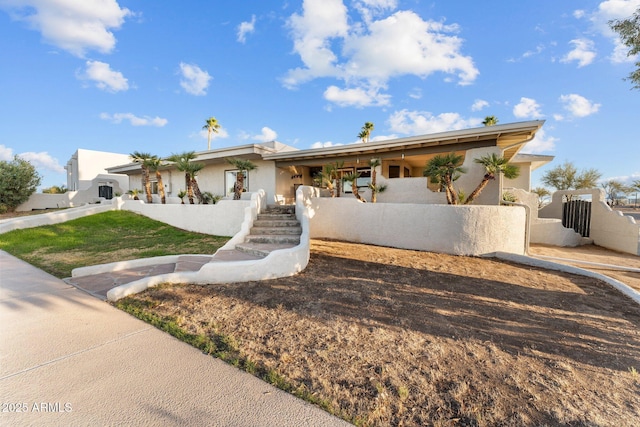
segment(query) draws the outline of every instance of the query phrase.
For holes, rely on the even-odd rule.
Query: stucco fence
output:
[[[308,200],[310,211],[311,238],[327,238],[408,249],[446,253],[457,255],[490,256],[498,252],[525,254],[526,211],[524,207],[518,206],[450,205],[440,204],[376,203],[361,203],[352,197],[329,198],[313,197]],[[317,197],[317,188],[308,189]]]
[[[605,193],[602,189],[589,189],[587,190],[574,190],[558,191],[554,193],[550,204],[539,210],[538,214],[539,218],[558,219],[562,218],[563,200],[567,195],[577,196],[586,195],[591,195],[591,206],[590,237],[594,244],[607,248],[635,255],[640,255],[640,226],[633,217],[624,215],[618,211],[614,211],[607,205]]]

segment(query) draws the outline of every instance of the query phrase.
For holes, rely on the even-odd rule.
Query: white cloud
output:
[[[596,54],[593,41],[586,39],[576,39],[569,41],[575,48],[565,55],[560,61],[564,63],[568,63],[574,61],[578,61],[578,67],[583,67],[592,63],[596,56]]]
[[[30,162],[36,169],[44,169],[52,171],[56,173],[65,173],[65,170],[63,166],[61,166],[58,160],[54,158],[46,152],[27,152],[19,154],[19,157]]]
[[[18,154],[18,157],[28,161],[37,169],[44,169],[52,171],[56,173],[65,173],[64,167],[60,165],[59,161],[46,152],[26,152],[24,153]],[[0,144],[0,161],[12,161],[14,158],[14,152],[12,148]]]
[[[330,141],[325,142],[321,142],[319,141],[314,143],[311,146],[312,149],[317,148],[322,148],[326,147],[339,146],[344,145],[340,143],[334,143]]]
[[[118,124],[125,120],[129,121],[132,126],[147,126],[164,127],[168,123],[168,119],[157,117],[159,116],[153,117],[147,116],[139,117],[131,113],[116,113],[112,115],[105,113],[101,113],[100,116],[101,119],[111,121],[114,123]]]
[[[99,89],[111,92],[125,91],[129,89],[128,79],[124,77],[121,72],[112,70],[109,64],[98,61],[87,61],[84,73],[80,73],[76,76],[81,79],[93,81]]]
[[[237,41],[244,44],[246,41],[246,35],[255,32],[256,15],[252,15],[251,21],[246,21],[239,24],[238,29]]]
[[[389,96],[378,93],[385,88],[389,79],[405,75],[413,75],[425,78],[434,73],[441,72],[449,76],[457,76],[459,85],[471,84],[479,73],[470,57],[461,54],[462,39],[456,37],[459,27],[429,20],[425,21],[413,11],[398,11],[383,19],[375,19],[371,16],[396,8],[397,2],[383,0],[357,1],[354,6],[360,11],[369,11],[363,22],[349,21],[348,11],[342,0],[304,0],[302,14],[292,14],[288,21],[294,44],[294,52],[298,54],[303,64],[300,68],[290,69],[283,79],[284,87],[293,88],[316,78],[328,77],[343,81],[346,87],[342,90],[333,84],[325,93],[325,97],[341,105],[387,105]]]
[[[13,150],[9,147],[3,146],[5,145],[0,144],[0,161],[9,161],[13,160],[14,154],[13,155]]]
[[[513,111],[514,116],[518,118],[540,118],[543,116],[540,111],[540,106],[535,100],[530,98],[523,97],[520,99],[520,103],[514,106]]]
[[[362,107],[369,106],[382,106],[389,105],[390,95],[379,93],[378,89],[353,88],[347,89],[341,89],[333,85],[328,87],[324,93],[324,98],[329,101],[343,107],[348,106]]]
[[[611,30],[609,25],[609,21],[614,20],[626,19],[632,15],[640,6],[640,0],[606,0],[599,3],[597,10],[590,14],[589,19],[596,30],[606,37],[611,39],[614,46],[610,59],[614,63],[633,61],[637,56],[627,57],[628,48],[621,44],[618,34]]]
[[[414,135],[427,134],[467,128],[477,126],[481,123],[481,119],[464,119],[457,113],[443,113],[436,116],[429,112],[415,111],[411,111],[404,109],[394,112],[388,119],[390,125],[390,129],[394,132],[407,135]]]
[[[555,151],[555,143],[559,140],[556,138],[551,136],[547,136],[544,129],[540,129],[536,134],[535,138],[531,141],[526,144],[522,149],[523,153],[540,154],[540,153],[551,152]]]
[[[66,0],[0,0],[0,7],[8,11],[14,20],[26,22],[32,30],[39,31],[46,42],[82,58],[88,50],[95,50],[102,53],[109,53],[115,48],[116,40],[112,31],[120,28],[124,22],[125,18],[134,14],[129,9],[120,7],[116,0],[84,0],[80,1]]]
[[[573,16],[577,19],[583,19],[581,18],[585,17],[586,13],[584,10],[578,9],[580,10],[576,10],[573,12]]]
[[[266,142],[275,141],[277,137],[277,133],[273,130],[270,128],[265,126],[261,130],[261,134],[252,136],[251,139],[257,140],[262,142]]]
[[[476,99],[472,105],[471,108],[472,111],[479,111],[483,109],[484,108],[489,106],[489,103],[485,100],[480,99]]]
[[[198,96],[206,95],[206,90],[212,77],[205,71],[199,68],[197,65],[193,64],[180,63],[180,72],[182,77],[180,81],[180,85],[187,93]]]
[[[414,99],[421,99],[423,95],[422,96],[422,92],[421,88],[414,88],[409,92],[408,96]]]
[[[211,138],[211,140],[228,138],[230,136],[229,135],[226,129],[222,127],[219,127],[217,133],[212,133]],[[206,129],[202,129],[196,133],[190,135],[190,137],[194,137],[200,138],[206,140],[208,139],[208,132]]]
[[[600,109],[601,104],[596,104],[582,96],[575,94],[570,94],[566,95],[560,95],[560,101],[563,105],[563,108],[570,113],[573,117],[577,117],[579,118],[588,116],[596,113]]]

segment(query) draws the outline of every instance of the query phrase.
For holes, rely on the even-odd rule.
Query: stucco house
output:
[[[469,194],[482,178],[485,169],[472,160],[492,152],[505,157],[521,168],[519,179],[504,183],[502,176],[487,186],[475,203],[493,205],[499,205],[504,187],[515,187],[530,191],[531,171],[552,160],[553,156],[535,156],[518,154],[526,143],[532,140],[545,122],[536,120],[379,141],[301,150],[276,141],[230,147],[198,152],[195,161],[205,165],[197,177],[200,190],[227,197],[232,194],[237,171],[225,160],[232,157],[247,159],[255,163],[257,168],[249,173],[244,186],[249,192],[264,188],[269,203],[284,203],[292,201],[297,187],[301,185],[314,185],[314,178],[327,163],[341,162],[344,174],[357,171],[361,174],[358,184],[365,199],[371,198],[367,187],[371,174],[370,159],[380,159],[382,164],[378,168],[378,183],[386,185],[388,190],[378,196],[379,202],[422,203],[445,203],[444,194],[438,191],[437,185],[430,184],[421,174],[427,161],[435,155],[453,152],[465,156],[464,165],[468,170],[454,185]],[[177,194],[185,188],[184,174],[168,163],[161,171],[166,193],[171,203],[180,203]],[[142,177],[140,165],[129,161],[106,169],[109,175],[129,176],[128,187],[142,190]],[[342,196],[350,196],[351,186],[344,186]],[[157,183],[152,183],[152,187],[157,194]]]

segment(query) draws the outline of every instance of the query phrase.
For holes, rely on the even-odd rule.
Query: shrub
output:
[[[31,163],[14,155],[13,161],[0,161],[0,206],[4,206],[5,210],[10,212],[13,211],[21,204],[27,201],[32,194],[36,192],[37,187],[41,182],[41,177]]]

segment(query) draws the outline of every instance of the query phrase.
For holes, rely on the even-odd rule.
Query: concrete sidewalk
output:
[[[331,426],[350,425],[319,409],[201,352],[34,267],[0,251],[0,405],[0,425],[191,425],[214,426]]]

